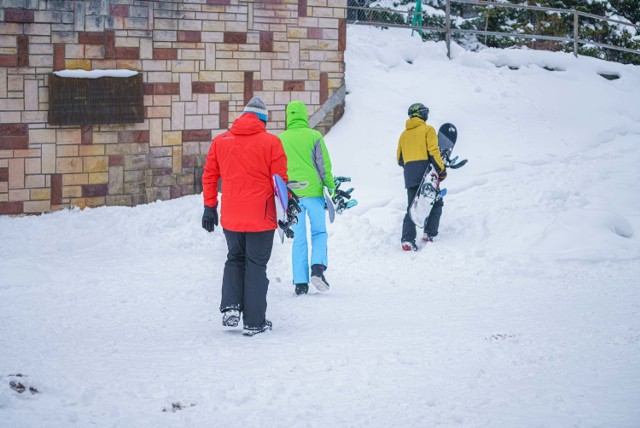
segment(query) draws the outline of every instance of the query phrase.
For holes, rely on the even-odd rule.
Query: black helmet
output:
[[[425,122],[428,118],[429,110],[430,109],[421,103],[414,103],[409,107],[408,112],[409,117],[418,117],[424,120]]]

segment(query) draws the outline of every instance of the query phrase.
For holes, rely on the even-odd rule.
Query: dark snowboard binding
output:
[[[297,224],[297,215],[302,212],[302,211],[299,205],[299,198],[290,188],[289,190],[290,196],[288,200],[287,209],[286,211],[287,219],[286,221],[279,220],[278,225],[284,232],[285,236],[288,238],[294,238],[294,233],[290,226]]]
[[[351,181],[351,177],[337,176],[334,177],[335,189],[334,194],[332,198],[335,204],[335,210],[337,214],[342,214],[346,210],[352,208],[358,204],[357,200],[351,198],[351,194],[355,188],[350,188],[346,191],[339,188],[342,183]]]

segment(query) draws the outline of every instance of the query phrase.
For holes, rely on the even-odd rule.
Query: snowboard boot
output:
[[[422,238],[425,243],[433,242],[433,237],[430,236],[426,233],[424,233],[423,238]]]
[[[299,284],[295,284],[295,294],[298,295],[307,294],[308,292],[308,288],[309,288],[307,283],[297,283]]]
[[[229,309],[223,312],[222,325],[226,327],[234,327],[238,326],[240,318],[240,312],[237,310],[233,309]]]
[[[272,322],[266,319],[265,320],[262,326],[258,327],[254,327],[244,326],[243,331],[243,335],[246,336],[250,337],[255,335],[272,329]]]
[[[407,251],[417,251],[418,249],[417,245],[412,241],[403,241],[402,244],[402,250]]]
[[[326,270],[326,266],[319,264],[315,264],[311,266],[311,275],[310,282],[315,286],[317,290],[322,292],[329,290],[330,286],[325,277],[322,273]]]

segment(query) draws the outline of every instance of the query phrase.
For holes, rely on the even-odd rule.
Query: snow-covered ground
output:
[[[290,281],[290,242],[276,243],[269,269],[268,315],[275,328],[251,339],[221,326],[218,308],[226,244],[219,229],[209,236],[200,226],[202,195],[130,208],[115,207],[57,212],[37,217],[0,217],[0,425],[15,427],[219,427],[223,426],[300,427],[420,427],[443,426],[494,427],[636,427],[640,425],[640,90],[640,68],[564,54],[523,50],[487,50],[476,54],[455,48],[450,62],[443,43],[422,43],[405,30],[348,29],[346,113],[326,138],[337,175],[351,175],[359,205],[330,224],[329,293],[295,297]],[[414,254],[400,251],[399,238],[406,202],[401,169],[395,163],[397,140],[404,127],[408,105],[420,101],[431,108],[430,124],[455,123],[460,133],[455,153],[470,160],[464,168],[449,172],[441,232],[436,241]],[[9,386],[16,381],[28,388],[21,395]],[[618,80],[605,80],[598,72],[619,74]]]

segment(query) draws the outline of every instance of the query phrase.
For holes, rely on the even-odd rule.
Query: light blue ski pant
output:
[[[328,268],[327,251],[327,236],[325,210],[325,202],[324,197],[305,197],[300,199],[299,204],[302,211],[297,217],[298,223],[292,226],[294,233],[292,252],[293,284],[304,283],[309,283],[309,278],[310,266],[316,264],[321,264]],[[311,258],[309,264],[308,238],[307,234],[307,216],[310,224],[311,244]]]

